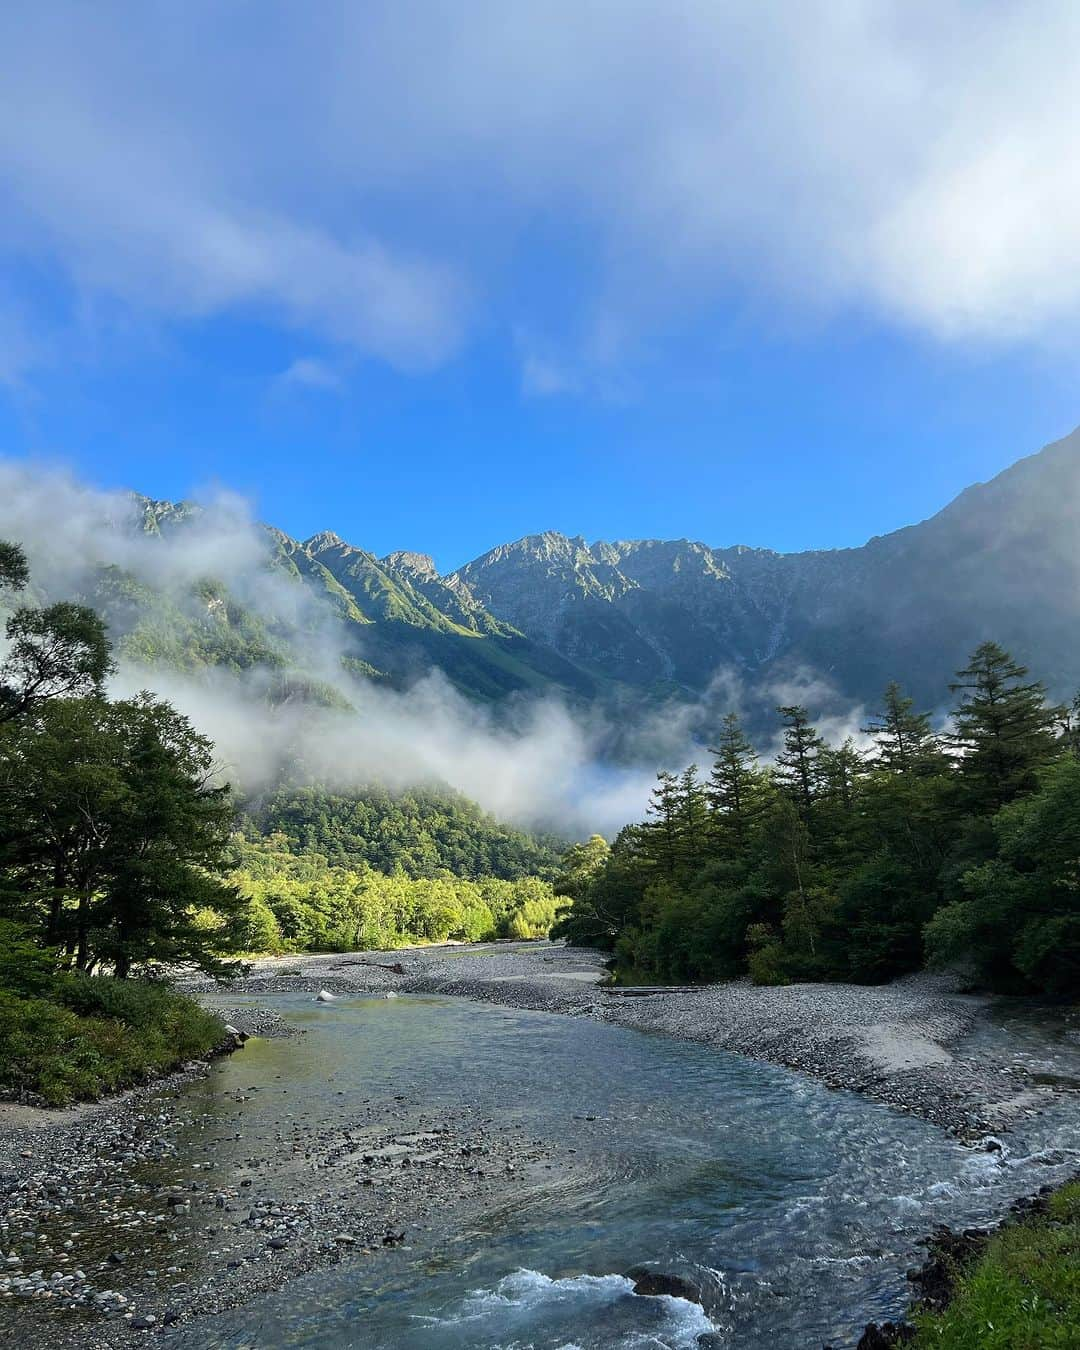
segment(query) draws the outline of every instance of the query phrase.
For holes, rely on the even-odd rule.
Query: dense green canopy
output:
[[[892,683],[868,728],[869,748],[826,745],[802,706],[781,706],[782,747],[771,768],[762,770],[734,715],[722,721],[710,781],[702,785],[693,767],[680,775],[660,773],[646,823],[625,827],[606,855],[596,843],[587,857],[572,851],[555,888],[574,902],[557,929],[572,940],[614,947],[621,962],[671,978],[709,979],[749,973],[758,982],[829,979],[882,981],[932,962],[961,962],[975,980],[1002,989],[1030,988],[1065,993],[1080,987],[1080,775],[1075,720],[1047,702],[1042,686],[1027,679],[1027,671],[994,643],[983,643],[951,687],[959,697],[950,733],[934,734],[929,719]]]

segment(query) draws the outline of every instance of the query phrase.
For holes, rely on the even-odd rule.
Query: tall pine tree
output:
[[[883,709],[863,730],[875,740],[875,760],[878,766],[894,773],[914,773],[938,760],[940,747],[932,730],[928,714],[914,711],[914,700],[904,695],[899,684],[894,681],[887,686],[883,699]]]
[[[810,721],[806,708],[800,705],[780,706],[777,710],[784,721],[784,748],[776,757],[775,777],[778,784],[794,803],[802,820],[807,820],[819,790],[821,774],[821,755],[826,745]]]
[[[679,868],[681,857],[681,841],[682,833],[680,787],[678,777],[667,771],[660,771],[647,808],[648,819],[641,829],[640,846],[643,857],[667,878],[673,879]]]
[[[711,840],[711,827],[706,789],[699,779],[697,766],[692,764],[679,776],[677,798],[679,818],[678,864],[680,872],[684,874],[692,873],[701,867],[708,857]]]
[[[1053,758],[1058,748],[1057,732],[1065,710],[1047,704],[1044,687],[1039,682],[1025,682],[1028,671],[994,642],[981,643],[949,689],[964,696],[953,713],[955,726],[951,741],[960,754],[959,771],[963,804],[972,814],[989,814],[1036,787],[1037,771]]]
[[[764,787],[756,753],[744,733],[738,716],[731,712],[723,719],[717,745],[709,751],[715,756],[707,791],[708,804],[712,816],[713,832],[720,854],[738,855],[745,851],[751,827],[763,809]]]

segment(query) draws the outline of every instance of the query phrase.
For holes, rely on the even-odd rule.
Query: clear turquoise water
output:
[[[917,1241],[936,1221],[973,1222],[997,1212],[1009,1199],[1076,1166],[1080,1127],[1071,1106],[1039,1122],[1037,1136],[1014,1138],[1004,1158],[965,1148],[926,1124],[778,1069],[702,1047],[577,1019],[434,998],[352,999],[316,1008],[309,995],[281,995],[269,1001],[310,1030],[303,1039],[253,1042],[188,1092],[192,1110],[229,1117],[211,1151],[214,1172],[227,1177],[233,1157],[272,1145],[283,1126],[354,1121],[361,1104],[397,1096],[425,1103],[432,1114],[468,1106],[505,1126],[576,1149],[570,1178],[558,1170],[465,1230],[437,1233],[432,1245],[356,1261],[292,1282],[281,1292],[170,1339],[176,1347],[316,1347],[335,1350],[682,1350],[712,1332],[712,1345],[774,1349],[853,1345],[864,1321],[897,1314],[906,1302],[903,1272],[917,1257]],[[680,1300],[637,1298],[619,1272],[645,1261],[690,1276],[705,1288],[705,1310]],[[274,1084],[237,1107],[235,1098],[259,1083]]]

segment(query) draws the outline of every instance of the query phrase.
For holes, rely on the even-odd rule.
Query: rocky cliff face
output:
[[[103,610],[124,653],[145,664],[326,671],[327,653],[340,654],[351,673],[404,684],[437,667],[464,693],[484,701],[551,690],[575,702],[698,697],[721,671],[735,671],[753,686],[803,669],[828,679],[840,700],[875,701],[888,679],[898,678],[923,705],[934,707],[944,698],[949,677],[978,642],[991,637],[1008,647],[1062,698],[1080,687],[1080,437],[1080,431],[962,494],[934,518],[852,549],[784,555],[743,546],[716,548],[690,540],[589,542],[549,531],[499,546],[451,575],[441,576],[429,556],[404,550],[381,558],[326,531],[301,542],[272,527],[234,526],[190,503],[111,498],[103,518],[85,528],[77,551],[50,529],[33,553],[34,577],[59,596],[77,594]],[[137,546],[101,547],[97,564],[85,548],[121,536]],[[180,568],[168,562],[170,548],[186,559]],[[0,503],[0,535],[11,532]]]
[[[970,488],[934,518],[852,549],[784,555],[747,547],[715,548],[689,540],[597,542],[545,532],[492,550],[455,574],[486,610],[587,668],[638,686],[667,682],[700,691],[722,665],[750,674],[809,665],[850,697],[873,698],[889,678],[901,678],[921,699],[939,699],[950,674],[978,642],[991,637],[1010,647],[1062,694],[1080,684],[1080,435],[1079,431],[983,484]]]

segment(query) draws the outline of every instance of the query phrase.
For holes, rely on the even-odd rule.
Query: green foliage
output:
[[[257,667],[271,671],[284,667],[289,659],[286,627],[238,602],[221,583],[207,579],[196,582],[186,594],[154,588],[114,565],[99,567],[85,598],[102,614],[112,631],[118,634],[117,651],[126,659],[141,665],[196,672],[210,666],[239,671]]]
[[[992,820],[996,856],[964,873],[962,882],[966,897],[946,905],[932,920],[926,933],[930,956],[938,962],[969,958],[984,981],[999,987],[1034,987],[1061,995],[1073,995],[1080,986],[1080,763],[1070,754],[1043,772],[1038,791],[1003,808]]]
[[[955,1296],[943,1312],[917,1314],[915,1350],[1075,1350],[1080,1344],[1080,1183],[1072,1182],[1051,1196],[1048,1213],[1003,1226],[991,1239],[984,1255],[959,1277]]]
[[[33,925],[45,947],[59,948],[82,971],[105,965],[123,977],[135,965],[192,961],[211,971],[220,968],[220,954],[239,949],[239,897],[222,881],[233,814],[227,788],[211,785],[212,747],[169,705],[145,695],[112,704],[98,698],[53,698],[28,715],[0,726],[0,858],[5,880],[0,916]],[[216,926],[195,921],[199,911],[215,913]]]
[[[810,722],[808,711],[800,705],[778,707],[783,724],[783,749],[777,754],[774,778],[776,785],[794,801],[802,817],[807,817],[820,791],[821,759],[826,746]]]
[[[0,540],[0,588],[22,591],[29,581],[29,569],[24,551],[18,544]]]
[[[104,624],[93,610],[66,601],[43,608],[21,607],[12,613],[6,623],[7,650],[0,668],[0,723],[24,716],[53,698],[82,698],[99,692],[113,667]]]
[[[127,1087],[172,1069],[219,1046],[225,1037],[222,1021],[186,997],[158,984],[69,975],[56,977],[28,997],[7,987],[0,987],[0,1089],[9,1094],[31,1094],[54,1106],[95,1097]]]
[[[434,877],[446,871],[465,878],[499,877],[511,880],[534,875],[552,877],[555,872],[560,844],[509,828],[451,789],[416,788],[396,793],[374,785],[352,793],[334,793],[316,786],[283,788],[246,804],[243,828],[250,839],[281,834],[293,852],[322,854],[334,866],[355,870],[366,866],[389,874],[398,869],[415,878]]]
[[[214,786],[213,747],[180,713],[147,693],[116,703],[104,698],[101,687],[113,664],[103,622],[94,611],[64,601],[44,609],[18,608],[7,622],[8,652],[0,671],[0,923],[10,965],[15,948],[29,939],[50,955],[46,959],[83,972],[105,967],[122,979],[135,967],[193,962],[210,971],[222,970],[221,955],[237,949],[242,938],[241,897],[222,881],[233,814],[227,786]],[[0,586],[20,588],[27,582],[25,560],[16,545],[0,548]],[[27,972],[21,991],[41,964],[24,953]]]
[[[289,951],[378,949],[413,943],[454,940],[473,941],[498,937],[529,938],[547,935],[555,919],[555,899],[550,883],[532,876],[510,880],[490,877],[474,880],[445,873],[432,877],[410,878],[401,870],[388,875],[362,864],[354,869],[332,866],[323,854],[293,852],[286,836],[277,834],[256,842],[239,836],[234,840],[237,866],[231,877],[247,904],[245,922],[249,950]]]
[[[875,739],[876,761],[879,766],[895,773],[906,774],[931,771],[938,766],[941,752],[939,741],[932,731],[929,714],[914,710],[914,700],[905,696],[897,682],[891,682],[884,691],[882,711],[864,730]]]
[[[52,983],[56,965],[56,953],[39,945],[25,928],[6,920],[0,920],[0,989],[24,996],[39,994]]]
[[[737,856],[745,851],[753,825],[767,804],[767,781],[758,766],[756,752],[744,733],[736,714],[729,714],[723,719],[717,745],[711,752],[714,757],[707,798],[712,820],[712,828],[723,850]]]
[[[988,987],[1070,994],[1080,985],[1080,737],[1005,651],[984,643],[958,677],[953,756],[946,754],[930,723],[894,683],[885,690],[883,711],[867,727],[875,748],[866,756],[851,743],[827,746],[802,706],[782,706],[783,746],[772,769],[761,770],[735,716],[723,719],[709,783],[703,790],[693,766],[682,774],[660,773],[645,823],[625,829],[608,855],[571,853],[556,888],[573,902],[555,930],[569,939],[613,948],[621,961],[671,979],[711,979],[746,973],[757,983],[831,979],[879,982],[922,966],[926,952],[934,962],[964,962]]]
[[[959,783],[963,802],[974,813],[994,811],[1035,787],[1038,769],[1053,759],[1059,748],[1055,732],[1065,715],[1065,709],[1047,706],[1043,685],[1023,682],[1028,672],[995,643],[982,643],[950,689],[966,695],[955,710],[954,745],[963,753],[959,763]]]
[[[552,933],[567,940],[613,950],[617,940],[634,925],[639,907],[650,879],[640,847],[643,831],[642,827],[627,826],[617,837],[609,850],[599,836],[593,836],[583,853],[574,848],[566,855],[564,871],[557,880],[558,893],[572,898],[572,904],[560,917]]]

